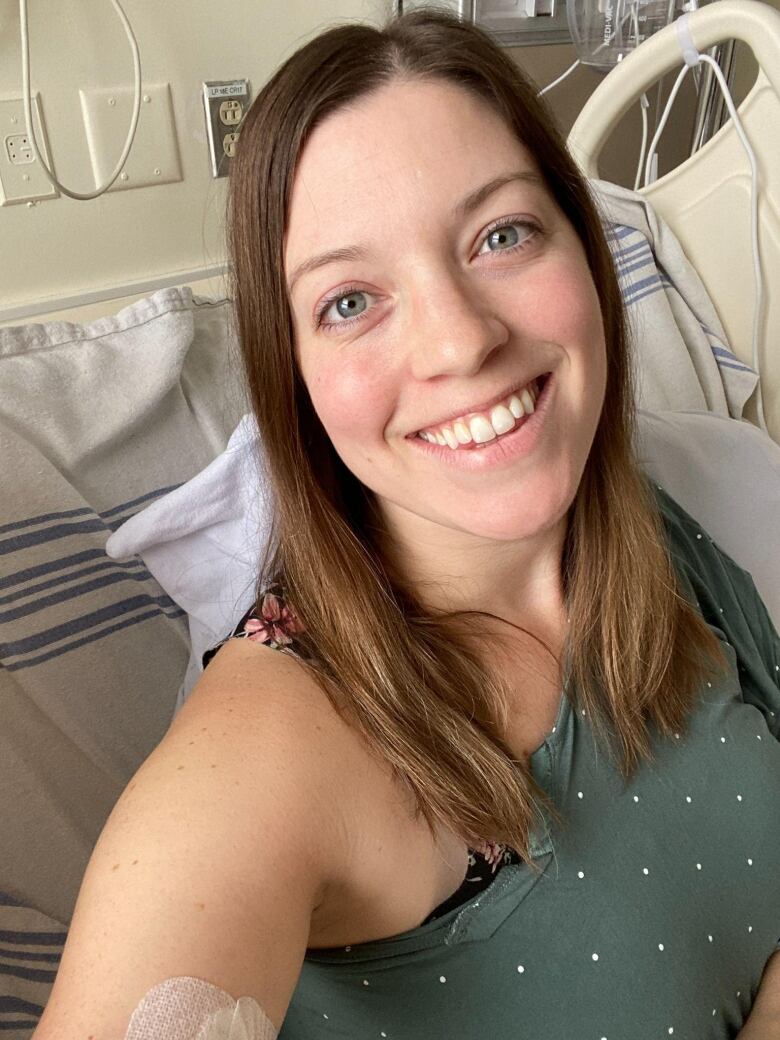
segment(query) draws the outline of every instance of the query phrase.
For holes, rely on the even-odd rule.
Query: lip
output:
[[[510,396],[542,376],[550,374],[546,371],[541,371],[522,382],[511,384],[507,389],[480,405],[474,405],[465,410],[450,414],[448,417],[433,421],[407,435],[407,439],[414,439],[421,430],[427,430],[449,424],[456,420],[481,412],[486,412],[496,405],[503,402]]]
[[[416,448],[457,469],[480,471],[492,468],[530,454],[534,449],[546,417],[551,407],[551,401],[557,385],[555,373],[550,373],[547,377],[533,414],[511,432],[501,436],[487,443],[485,447],[468,449],[455,449],[428,442],[416,436],[411,440]]]

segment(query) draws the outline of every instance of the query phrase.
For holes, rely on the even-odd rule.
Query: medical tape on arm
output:
[[[265,1012],[253,998],[244,996],[236,1000],[222,989],[202,980],[191,977],[174,977],[163,981],[148,991],[133,1012],[124,1040],[276,1040],[278,1032]]]

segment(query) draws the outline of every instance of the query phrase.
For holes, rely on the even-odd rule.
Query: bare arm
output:
[[[765,967],[758,993],[749,1017],[745,1024],[738,1034],[736,1040],[780,1040],[780,950],[769,958]]]
[[[167,980],[192,979],[215,987],[226,999],[253,999],[278,1031],[301,971],[313,914],[328,887],[332,868],[341,861],[330,825],[337,799],[332,778],[339,766],[325,744],[332,729],[318,693],[297,664],[265,648],[228,646],[220,650],[158,747],[142,765],[112,811],[87,867],[52,993],[33,1040],[122,1040],[135,1010],[152,991]],[[204,997],[191,991],[188,1007]],[[141,1036],[160,1036],[159,1025]]]

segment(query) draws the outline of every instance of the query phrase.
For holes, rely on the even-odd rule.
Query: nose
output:
[[[440,270],[424,278],[416,277],[411,314],[410,340],[411,348],[411,372],[416,379],[425,380],[441,375],[471,376],[479,372],[488,357],[509,339],[509,329],[492,310],[480,287],[466,281],[456,272]]]

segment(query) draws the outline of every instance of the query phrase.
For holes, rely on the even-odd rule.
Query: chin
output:
[[[568,511],[568,504],[554,509],[546,509],[537,504],[530,510],[527,505],[523,508],[507,512],[486,511],[481,515],[472,512],[466,522],[462,513],[431,518],[441,525],[481,539],[487,539],[502,542],[514,542],[534,539],[556,528]]]

